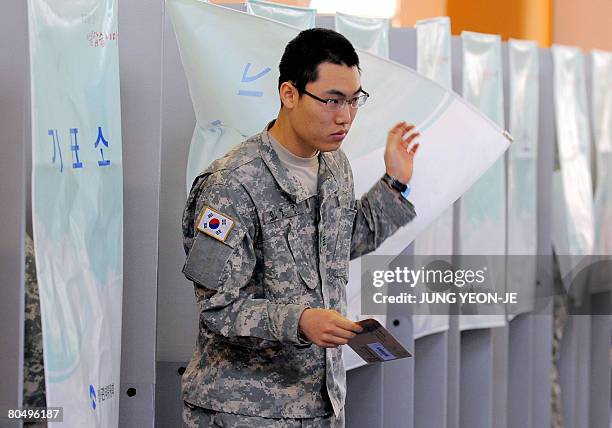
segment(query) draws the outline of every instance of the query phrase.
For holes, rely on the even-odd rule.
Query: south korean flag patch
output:
[[[208,207],[205,208],[201,215],[197,225],[198,230],[224,243],[234,225],[234,220]]]

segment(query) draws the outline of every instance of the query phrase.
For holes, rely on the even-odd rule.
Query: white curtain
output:
[[[117,0],[28,0],[32,120],[32,212],[37,271],[40,294],[47,407],[63,407],[63,421],[56,426],[75,427],[117,427],[119,414],[123,259],[123,215],[122,150],[118,53]]]
[[[508,238],[507,287],[509,292],[516,292],[518,297],[518,305],[509,306],[508,310],[513,315],[532,310],[535,289],[536,273],[537,233],[537,153],[539,110],[539,65],[538,46],[536,42],[511,39],[508,43],[509,60],[510,120],[509,129],[515,140],[508,152]]]
[[[489,288],[498,292],[505,291],[505,270],[500,256],[504,255],[506,250],[506,230],[505,211],[506,207],[505,188],[505,167],[503,159],[499,158],[461,199],[460,206],[459,255],[480,255],[487,267],[490,281]],[[503,84],[501,53],[501,38],[497,35],[463,32],[462,36],[463,68],[462,93],[465,100],[476,107],[500,127],[504,127]],[[460,329],[489,328],[506,324],[503,305],[477,305],[470,314],[460,317]]]
[[[593,254],[594,244],[594,219],[591,165],[590,133],[587,108],[584,63],[583,56],[579,48],[553,45],[552,50],[554,66],[554,96],[557,143],[556,147],[557,159],[555,170],[553,174],[553,214],[552,237],[555,252],[562,256],[559,260],[559,266],[565,287],[569,288],[574,278],[572,271],[586,255]]]
[[[335,15],[335,30],[349,39],[355,47],[384,58],[389,58],[389,35],[390,21],[386,18],[370,18],[355,16],[338,12]]]
[[[417,71],[424,76],[436,82],[446,89],[452,89],[451,38],[450,18],[446,17],[440,17],[417,21],[416,25],[417,37]],[[427,257],[418,257],[437,255],[436,259],[442,259],[450,263],[450,256],[453,251],[453,209],[451,205],[422,232],[414,242],[415,266],[421,266],[427,262]],[[417,339],[424,336],[447,330],[449,325],[448,304],[432,305],[423,306],[418,308],[418,313],[412,317],[413,325],[413,337]],[[438,256],[448,256],[443,258]]]
[[[593,96],[592,115],[593,132],[596,150],[596,180],[594,208],[595,222],[595,247],[594,254],[603,255],[612,255],[612,53],[596,50],[591,53],[592,65],[592,92]],[[600,290],[609,290],[612,282],[612,271],[602,271],[599,276],[591,282],[592,288]]]
[[[316,9],[297,7],[256,0],[248,0],[246,3],[248,13],[275,20],[298,28],[303,30],[315,27]]]

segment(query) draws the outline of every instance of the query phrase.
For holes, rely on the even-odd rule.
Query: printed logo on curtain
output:
[[[65,0],[28,0],[31,78],[33,176],[32,181],[32,215],[42,319],[47,406],[64,408],[63,427],[109,427],[118,425],[122,294],[122,152],[118,59],[117,0],[89,0],[77,2]]]
[[[413,177],[411,199],[417,208],[417,217],[385,242],[376,253],[388,256],[390,261],[415,239],[418,234],[467,190],[507,149],[509,142],[500,128],[455,94],[406,67],[359,50],[363,87],[373,96],[360,111],[343,147],[353,166],[356,196],[361,197],[384,173],[383,153],[388,130],[396,123],[406,119],[415,123],[422,134],[421,144]],[[198,170],[203,170],[212,160],[243,140],[244,136],[260,132],[270,120],[276,117],[279,107],[277,83],[279,62],[287,42],[297,35],[298,30],[278,23],[195,0],[169,0],[169,7],[198,124],[216,124],[223,132],[218,132],[214,139],[200,141],[192,140],[192,144],[204,144],[199,153],[208,153],[207,158],[200,158]],[[360,284],[359,259],[351,262],[348,293],[349,315],[356,319],[360,314]],[[215,58],[220,48],[224,52],[223,63]],[[356,363],[346,362],[349,368]]]
[[[505,193],[505,168],[503,158],[499,158],[460,200],[459,254],[491,256],[504,255],[506,250]],[[499,126],[504,126],[502,65],[501,58],[501,38],[497,35],[462,32],[463,65],[462,93],[465,100],[475,106]],[[505,309],[499,305],[481,305],[476,309],[480,312],[460,317],[460,329],[485,328],[497,327],[505,324]],[[493,279],[495,291],[504,293],[505,285],[505,271],[501,257],[489,257],[487,269]],[[480,314],[486,309],[490,309],[491,314]]]
[[[585,256],[593,254],[594,244],[594,224],[593,195],[591,171],[590,131],[587,114],[586,87],[583,56],[579,48],[553,45],[552,49],[554,68],[554,95],[558,165],[553,174],[553,212],[552,239],[556,254],[569,255],[559,259],[559,268],[567,289],[574,278],[570,273]],[[586,285],[573,283],[579,288]]]
[[[511,39],[508,43],[509,58],[510,114],[510,130],[515,140],[509,151],[508,168],[508,255],[537,255],[537,150],[539,111],[539,65],[538,46],[536,42]],[[532,310],[536,277],[536,257],[522,257],[518,258],[508,257],[506,278],[508,291],[518,293],[521,306],[512,308],[513,315]]]
[[[424,76],[435,81],[445,88],[452,89],[451,38],[450,18],[446,17],[440,17],[417,21],[416,27],[417,35],[417,71]],[[420,234],[414,243],[414,253],[418,261],[418,266],[425,266],[428,261],[425,257],[419,259],[419,255],[427,256],[432,255],[443,256],[453,254],[453,209],[451,205]],[[431,305],[424,305],[422,310],[440,313],[435,315],[425,313],[413,315],[413,337],[417,339],[424,336],[448,330],[449,324],[449,315],[438,315],[446,312],[447,304],[439,304],[443,307],[433,311]],[[451,263],[450,256],[445,261]],[[440,256],[435,258],[440,261]]]

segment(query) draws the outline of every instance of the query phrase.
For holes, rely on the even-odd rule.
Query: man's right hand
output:
[[[344,317],[334,310],[317,308],[308,308],[303,311],[299,321],[299,327],[303,334],[313,343],[318,346],[326,348],[333,348],[339,345],[344,345],[358,333],[360,333],[363,329],[359,324],[355,323]]]

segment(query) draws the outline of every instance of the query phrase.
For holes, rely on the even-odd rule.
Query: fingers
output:
[[[396,124],[389,132],[392,134],[401,135],[402,137],[408,132],[412,130],[415,126],[404,121]]]
[[[401,140],[406,144],[406,148],[413,140],[421,135],[419,132],[414,132],[408,136],[408,138]]]
[[[311,342],[318,346],[324,348],[326,348],[337,347],[338,345],[325,341],[321,339],[315,339]]]
[[[338,335],[335,333],[330,333],[328,334],[323,334],[321,337],[321,341],[324,343],[331,344],[335,346],[347,344],[351,338],[349,337],[345,337]],[[348,332],[348,334],[352,334],[355,335],[352,333]],[[342,334],[346,335],[346,332]]]
[[[407,124],[404,122],[405,125],[402,132],[402,136],[403,138],[406,134],[415,129],[415,125],[411,124]]]
[[[329,334],[322,334],[319,338],[313,341],[314,344],[320,347],[336,347],[342,345],[348,344],[349,339],[339,337]]]
[[[330,334],[336,337],[345,339],[349,340],[356,336],[357,333],[337,327],[333,327],[335,328],[330,329],[329,334]]]
[[[415,125],[406,123],[407,122],[401,122],[401,124],[399,128],[400,133],[401,131],[402,138],[408,133],[413,130],[415,129]]]
[[[354,328],[353,324],[357,325],[357,327],[361,328],[360,326],[342,317],[338,316],[338,318],[326,326],[322,331],[321,339],[322,341],[339,345],[348,343],[347,342],[351,339],[356,336],[357,333],[349,329]]]
[[[401,147],[407,150],[410,145],[414,140],[416,138],[420,136],[420,132],[410,132],[415,130],[415,125],[411,124],[408,124],[404,121],[395,125],[391,130],[389,134],[394,138],[389,139],[394,143],[399,143]]]
[[[325,343],[330,344],[334,346],[344,345],[348,343],[349,340],[344,338],[338,337],[331,335],[324,335],[321,340]]]
[[[318,346],[324,348],[336,348],[341,344],[337,344],[326,342],[322,342],[318,343],[314,343]]]
[[[399,133],[403,131],[406,125],[406,122],[404,121],[396,124],[390,131],[390,133]]]
[[[338,314],[336,318],[332,320],[332,323],[325,328],[319,338],[319,343],[315,343],[319,346],[324,347],[336,347],[340,345],[346,345],[349,341],[351,339],[356,336],[357,332],[364,330],[359,324],[354,323]]]
[[[340,328],[344,330],[350,331],[356,333],[360,333],[363,329],[360,325],[345,318],[341,316],[339,316],[335,321],[335,325]]]
[[[347,344],[355,335],[364,330],[360,325],[349,320],[336,311],[332,310],[316,309],[309,309],[310,315],[317,315],[318,321],[314,331],[308,336],[315,345],[326,348],[335,347]],[[305,320],[304,324],[308,324],[313,319]],[[317,311],[316,313],[311,311]]]

